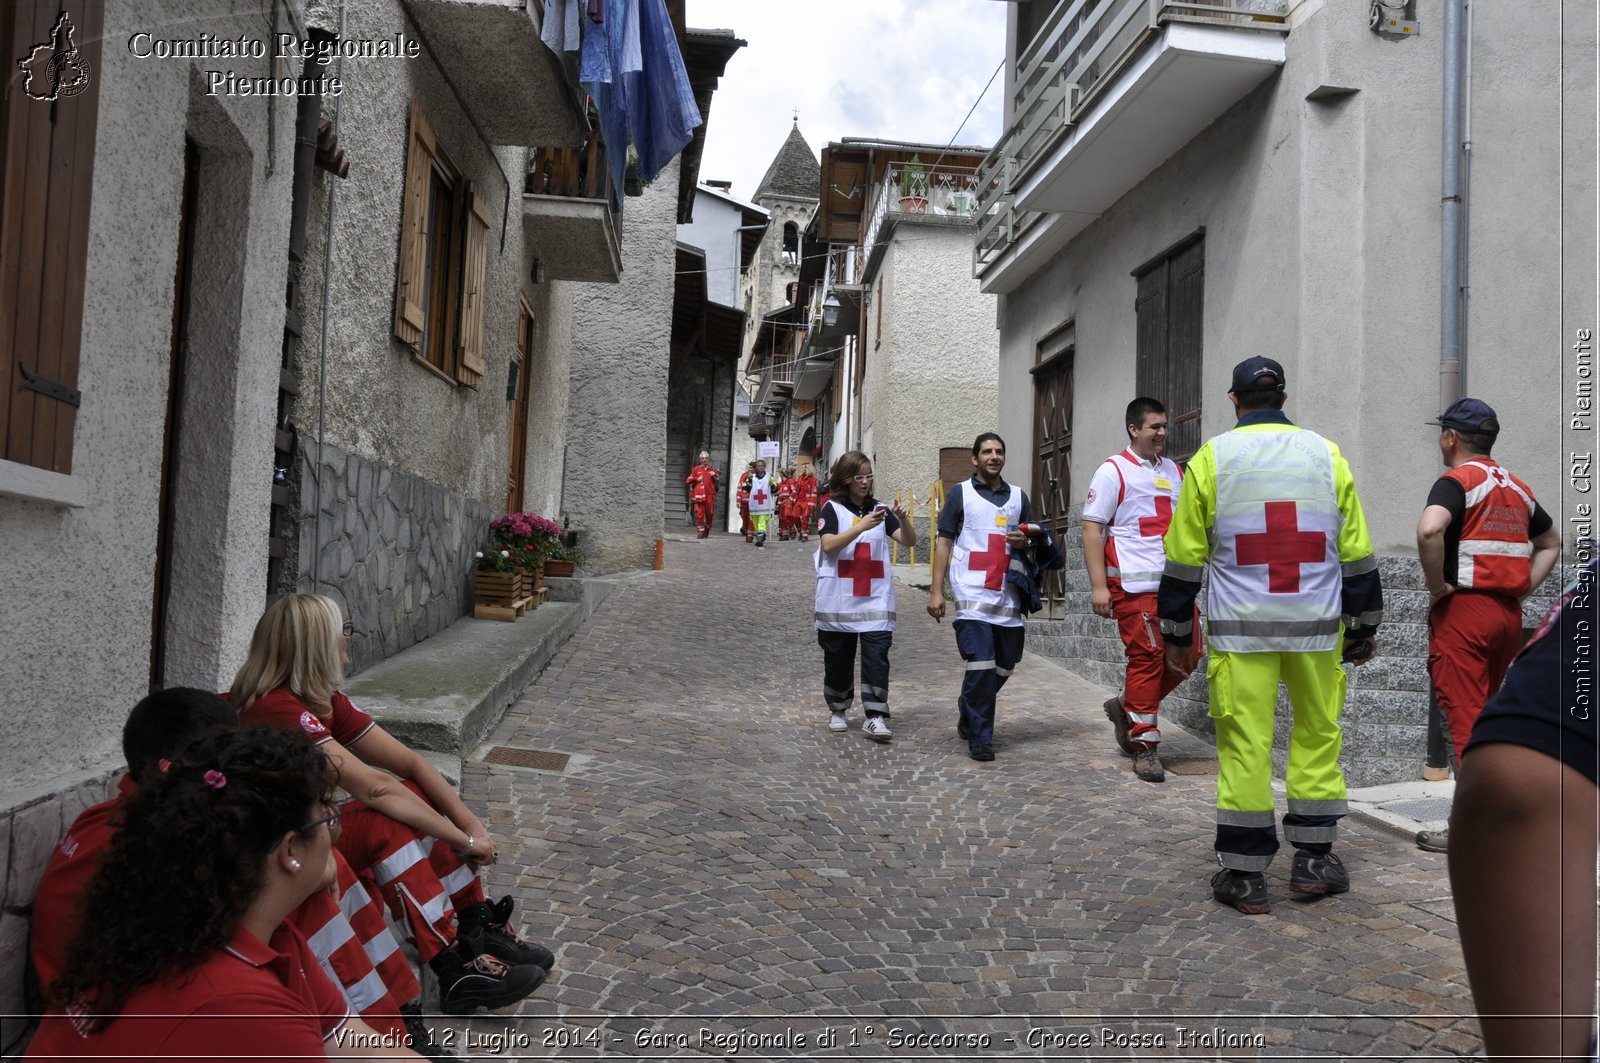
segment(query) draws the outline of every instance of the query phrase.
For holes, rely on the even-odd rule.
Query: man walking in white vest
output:
[[[1279,683],[1287,688],[1294,713],[1286,777],[1285,836],[1296,848],[1289,889],[1300,894],[1336,894],[1349,890],[1349,876],[1332,849],[1339,819],[1347,812],[1347,786],[1338,762],[1346,678],[1340,660],[1358,663],[1370,657],[1382,612],[1382,593],[1375,555],[1349,466],[1334,443],[1295,425],[1283,413],[1285,375],[1277,361],[1257,356],[1234,367],[1229,395],[1238,418],[1235,428],[1206,442],[1191,460],[1178,505],[1165,539],[1166,561],[1157,598],[1169,665],[1181,672],[1194,666],[1194,607],[1204,569],[1210,571],[1207,605],[1209,712],[1215,723],[1219,766],[1215,849],[1222,869],[1211,879],[1214,899],[1250,915],[1271,910],[1264,874],[1278,848],[1272,785],[1272,745]]]
[[[1161,737],[1157,722],[1160,701],[1187,677],[1166,667],[1164,643],[1159,633],[1156,595],[1165,561],[1163,538],[1169,526],[1182,483],[1183,471],[1164,454],[1169,424],[1164,405],[1152,397],[1138,397],[1127,406],[1124,422],[1130,446],[1106,459],[1093,476],[1082,513],[1082,532],[1085,563],[1092,587],[1092,610],[1099,616],[1116,620],[1125,651],[1126,667],[1123,692],[1104,703],[1120,748],[1134,757],[1134,773],[1143,781],[1160,782],[1166,777],[1156,749]]]
[[[1021,659],[1024,637],[1024,615],[1006,575],[1014,555],[1029,542],[1022,526],[1032,521],[1026,493],[1006,483],[1001,475],[1006,459],[1005,443],[997,433],[978,435],[971,452],[975,475],[950,490],[938,520],[928,614],[941,622],[946,611],[943,589],[947,570],[955,598],[956,616],[953,624],[960,653],[966,665],[958,709],[957,733],[969,743],[969,756],[978,761],[994,761],[993,738],[997,694]]]
[[[757,547],[764,547],[767,536],[768,521],[775,510],[776,486],[768,473],[765,459],[758,459],[748,485],[749,501],[749,511],[754,529],[755,543]]]

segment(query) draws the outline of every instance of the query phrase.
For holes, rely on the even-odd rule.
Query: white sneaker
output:
[[[848,731],[848,723],[845,714],[841,713],[832,713],[828,726],[830,731],[836,733]]]
[[[892,738],[892,732],[883,717],[873,716],[868,718],[862,728],[862,733],[873,741],[886,742]]]

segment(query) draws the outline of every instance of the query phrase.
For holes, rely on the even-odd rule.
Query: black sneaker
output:
[[[969,750],[969,756],[976,761],[987,762],[995,760],[995,753],[992,746],[986,744],[980,746],[974,747]]]
[[[425,1057],[461,1063],[460,1059],[451,1055],[433,1039],[432,1032],[423,1020],[420,1004],[415,1002],[400,1006],[401,1018],[410,1037],[412,1050]]]
[[[511,927],[510,922],[515,902],[509,894],[496,903],[481,902],[457,911],[458,933],[465,936],[481,932],[483,936],[484,950],[494,957],[512,966],[532,964],[547,972],[554,967],[555,957],[551,950],[535,943],[523,941]]]
[[[546,970],[534,964],[512,966],[490,954],[486,949],[483,935],[480,931],[476,936],[459,934],[456,943],[428,962],[440,981],[440,1009],[449,1015],[469,1015],[479,1007],[494,1009],[517,1003],[533,993],[545,980]]]
[[[1290,883],[1291,892],[1306,894],[1335,894],[1347,892],[1350,884],[1348,874],[1339,858],[1333,853],[1317,853],[1302,849],[1298,849],[1294,860]]]
[[[1214,899],[1222,904],[1230,906],[1246,914],[1265,914],[1271,910],[1264,874],[1260,872],[1248,872],[1224,868],[1213,876],[1211,881]]]
[[[1129,734],[1129,723],[1123,707],[1123,700],[1121,695],[1117,695],[1102,704],[1107,717],[1113,725],[1117,744],[1123,753],[1131,755],[1135,752]]]

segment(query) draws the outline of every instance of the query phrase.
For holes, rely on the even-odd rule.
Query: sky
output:
[[[1004,58],[1006,3],[989,0],[805,0],[801,4],[776,0],[687,0],[687,25],[695,29],[727,28],[749,43],[732,57],[712,101],[700,179],[731,180],[735,197],[750,199],[793,125],[795,109],[799,110],[799,128],[815,152],[846,137],[867,137],[947,144]],[[954,143],[991,146],[1000,133],[1004,74],[995,79]]]

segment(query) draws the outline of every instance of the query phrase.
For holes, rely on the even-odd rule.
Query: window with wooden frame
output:
[[[420,105],[412,103],[395,301],[394,336],[411,348],[416,359],[448,379],[476,388],[487,370],[483,352],[484,294],[490,217],[488,204],[445,155]]]
[[[1168,409],[1169,432],[1166,454],[1176,462],[1186,462],[1201,446],[1204,261],[1204,231],[1203,227],[1135,270],[1136,288],[1136,394],[1158,398]]]
[[[14,65],[0,112],[0,382],[0,458],[59,474],[71,474],[75,423],[81,397],[77,385],[82,335],[89,224],[101,62],[103,5],[75,0],[20,0],[0,10],[0,50]]]

